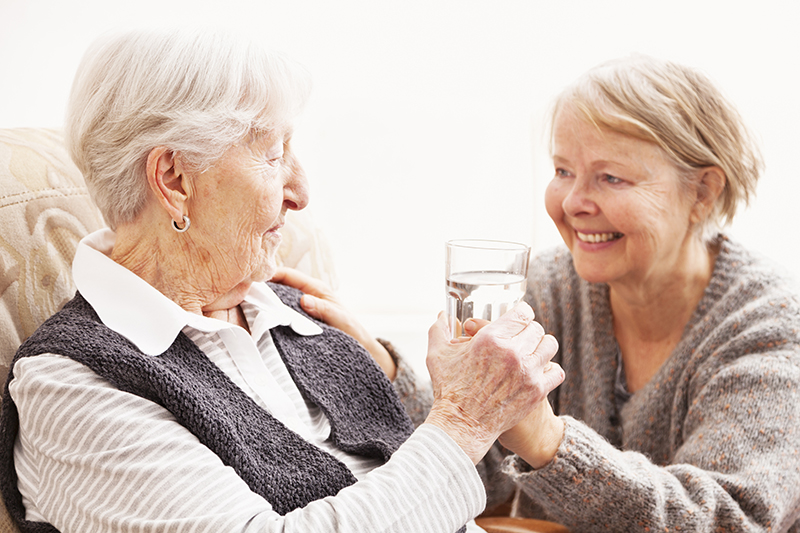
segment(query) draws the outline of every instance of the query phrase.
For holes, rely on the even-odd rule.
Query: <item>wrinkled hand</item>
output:
[[[450,340],[447,323],[442,313],[430,329],[427,364],[433,384],[434,405],[426,422],[436,425],[449,434],[476,464],[499,436],[519,423],[565,378],[560,366],[550,361],[559,347],[554,337],[545,334],[541,325],[534,321],[533,310],[525,303],[520,303],[496,321],[481,328],[479,323],[465,324],[468,333],[475,332],[473,337]]]
[[[357,340],[361,345],[365,347],[390,379],[394,379],[396,372],[396,365],[387,351],[339,301],[332,290],[322,281],[297,270],[286,267],[279,267],[270,281],[286,285],[297,289],[305,293],[301,299],[301,306],[309,315],[345,332]]]
[[[565,423],[555,415],[548,399],[544,398],[536,406],[519,424],[500,435],[499,440],[501,444],[521,457],[531,466],[536,469],[541,468],[551,462],[554,457],[563,438]],[[464,328],[465,335],[473,336],[483,327],[489,324],[488,320],[473,318],[465,323]],[[545,373],[552,363],[545,366]]]

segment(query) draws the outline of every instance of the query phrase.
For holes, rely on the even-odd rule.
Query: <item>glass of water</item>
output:
[[[446,273],[447,295],[446,312],[452,338],[456,338],[464,335],[461,325],[469,318],[479,318],[491,321],[496,319],[513,307],[521,300],[525,292],[530,247],[525,245],[511,242],[488,240],[451,240],[446,243]]]

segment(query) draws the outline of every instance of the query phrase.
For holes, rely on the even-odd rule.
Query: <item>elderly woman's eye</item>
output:
[[[268,165],[273,168],[277,168],[281,166],[284,162],[284,157],[282,156],[280,157],[271,159],[267,161]]]
[[[615,184],[622,183],[623,180],[619,178],[612,175],[607,174],[603,174],[603,178],[607,183],[611,184]]]

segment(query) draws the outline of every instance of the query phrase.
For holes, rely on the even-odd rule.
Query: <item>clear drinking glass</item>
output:
[[[530,247],[519,243],[489,240],[451,240],[446,243],[446,273],[447,295],[446,312],[452,338],[464,335],[461,326],[468,318],[481,318],[491,321],[496,319],[513,307],[521,300],[525,292]]]

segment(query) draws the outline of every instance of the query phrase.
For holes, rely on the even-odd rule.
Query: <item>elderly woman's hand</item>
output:
[[[527,304],[521,303],[496,321],[481,328],[472,338],[451,340],[445,318],[442,314],[429,331],[429,347],[427,363],[433,384],[434,405],[426,421],[439,427],[451,436],[476,464],[499,436],[514,427],[529,415],[565,377],[560,365],[549,362],[559,348],[555,338],[545,334],[541,325],[533,320],[533,311]],[[477,329],[465,324],[468,329]]]
[[[563,438],[564,430],[564,422],[555,415],[546,396],[536,406],[529,415],[518,424],[500,436],[499,441],[506,448],[520,456],[530,465],[537,470],[552,461]],[[482,328],[490,323],[486,320],[474,318],[464,323],[464,331],[468,336],[473,336]]]
[[[322,281],[294,269],[286,267],[279,267],[270,281],[286,285],[301,290],[305,294],[301,299],[301,306],[309,315],[343,331],[357,340],[361,345],[365,347],[392,381],[396,375],[396,366],[392,358],[386,349],[376,338],[369,334],[360,322],[340,303],[331,289]]]

